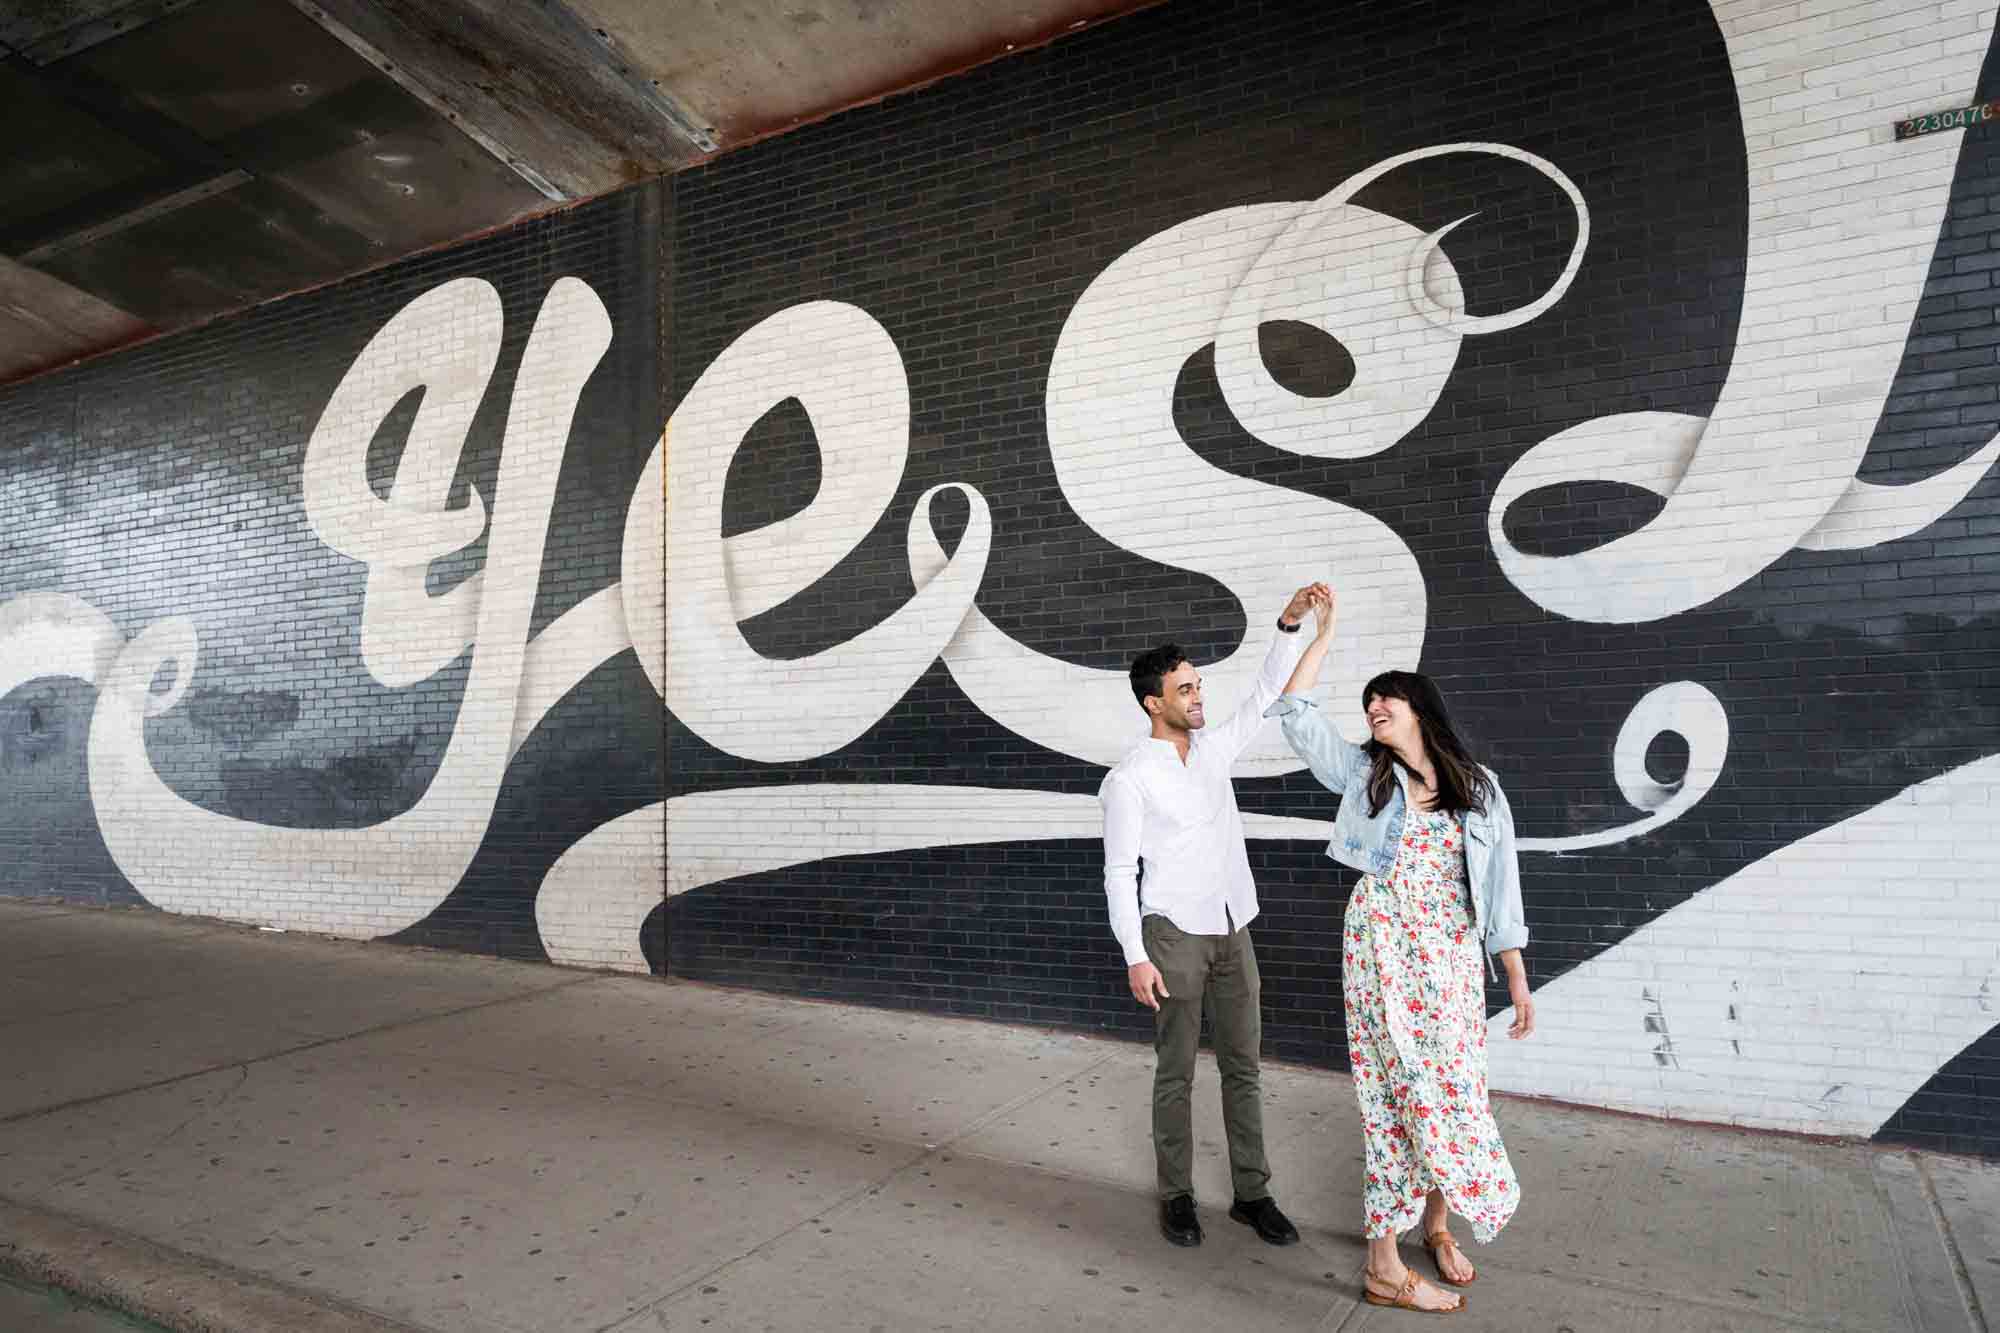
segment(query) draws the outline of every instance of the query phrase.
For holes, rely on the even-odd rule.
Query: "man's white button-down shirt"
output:
[[[1241,819],[1230,776],[1231,766],[1264,724],[1263,712],[1279,697],[1310,636],[1304,628],[1294,633],[1273,629],[1274,640],[1256,680],[1253,695],[1223,722],[1194,731],[1185,763],[1172,741],[1146,738],[1109,771],[1098,793],[1104,812],[1105,883],[1111,925],[1129,966],[1148,961],[1142,935],[1142,914],[1161,914],[1185,934],[1224,935],[1251,922],[1259,913]],[[1143,894],[1138,881],[1141,861],[1144,865]]]

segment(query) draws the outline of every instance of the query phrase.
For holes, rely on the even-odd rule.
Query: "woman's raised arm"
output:
[[[1291,674],[1283,692],[1287,694],[1306,694],[1317,682],[1319,673],[1330,646],[1334,628],[1336,595],[1329,590],[1323,594],[1314,591],[1310,598],[1310,606],[1316,621],[1315,636]]]
[[[1334,595],[1330,592],[1313,597],[1312,607],[1317,623],[1316,634],[1287,682],[1284,694],[1265,713],[1279,718],[1286,741],[1308,766],[1323,786],[1342,794],[1365,760],[1361,748],[1343,738],[1309,697],[1331,643],[1334,624]]]

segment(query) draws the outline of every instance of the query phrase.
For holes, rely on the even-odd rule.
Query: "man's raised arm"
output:
[[[1310,638],[1298,628],[1312,604],[1313,591],[1326,586],[1318,583],[1305,586],[1295,593],[1278,618],[1278,626],[1272,629],[1273,640],[1254,683],[1251,697],[1242,703],[1227,719],[1202,731],[1203,746],[1216,748],[1231,761],[1251,743],[1264,719],[1264,713],[1279,697]]]

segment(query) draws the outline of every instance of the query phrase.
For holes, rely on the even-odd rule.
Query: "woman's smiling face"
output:
[[[1416,715],[1406,700],[1376,694],[1369,696],[1364,707],[1371,738],[1379,743],[1398,749],[1407,749],[1418,739],[1419,731]]]

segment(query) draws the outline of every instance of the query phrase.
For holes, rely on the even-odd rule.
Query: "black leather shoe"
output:
[[[1235,1200],[1228,1213],[1231,1218],[1252,1227],[1263,1241],[1274,1245],[1289,1245],[1297,1243],[1300,1238],[1295,1226],[1285,1217],[1273,1199],[1267,1197],[1251,1201]]]
[[[1186,1247],[1198,1246],[1202,1242],[1203,1234],[1197,1215],[1193,1197],[1189,1194],[1180,1194],[1164,1201],[1161,1210],[1161,1229],[1166,1238],[1175,1245]]]

